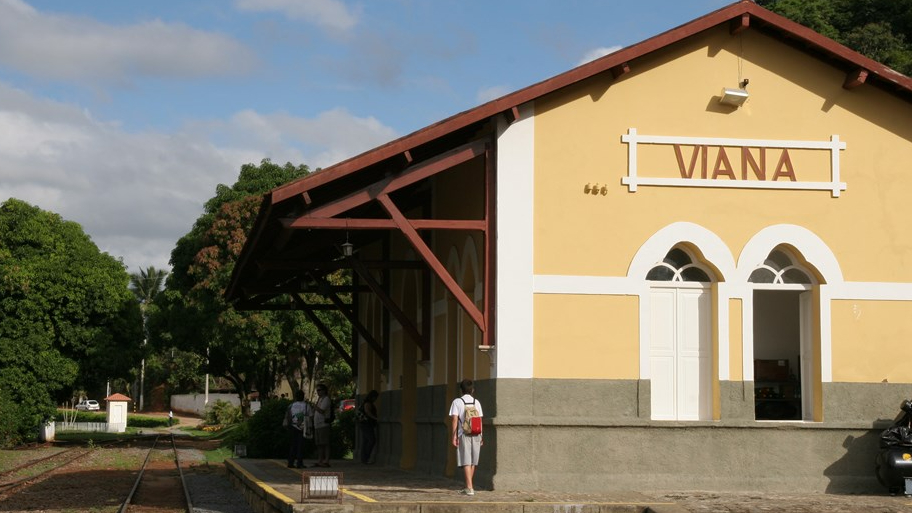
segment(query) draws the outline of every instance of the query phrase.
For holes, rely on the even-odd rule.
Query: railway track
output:
[[[88,506],[87,501],[106,507],[118,506],[117,513],[164,512],[177,512],[192,511],[192,501],[185,482],[178,449],[171,434],[122,440],[109,443],[69,449],[25,463],[14,468],[0,472],[0,504],[5,503],[10,506],[22,502],[46,511],[69,510],[73,507]],[[128,441],[130,456],[125,457],[116,451],[109,451],[112,455],[104,455],[103,451]],[[113,465],[109,462],[91,463],[92,458],[113,460],[120,469],[98,468]],[[89,475],[103,474],[84,490],[79,489],[80,484],[89,482]],[[61,489],[61,483],[72,488],[72,493],[51,493]]]

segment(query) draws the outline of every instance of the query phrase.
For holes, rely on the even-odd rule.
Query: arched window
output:
[[[795,263],[789,254],[781,250],[773,250],[769,255],[766,260],[753,271],[749,278],[749,282],[754,283],[781,284],[798,284],[811,285],[812,281],[809,275],[799,266]]]
[[[706,271],[693,261],[692,257],[682,249],[676,247],[671,249],[662,261],[653,267],[647,274],[646,279],[650,281],[695,282],[710,282],[712,281]]]

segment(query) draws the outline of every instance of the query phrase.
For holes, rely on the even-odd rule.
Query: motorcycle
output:
[[[887,488],[891,494],[896,494],[901,491],[907,496],[912,495],[912,400],[904,400],[900,405],[901,412],[897,417],[891,427],[883,431],[880,438],[880,445],[881,451],[875,459],[875,470],[878,481]]]

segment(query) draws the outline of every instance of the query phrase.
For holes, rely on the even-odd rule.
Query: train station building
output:
[[[840,491],[879,491],[873,472],[879,434],[912,390],[912,79],[746,0],[452,117],[266,193],[257,219],[237,263],[227,297],[240,309],[268,308],[277,300],[304,311],[336,307],[352,322],[353,350],[345,355],[356,370],[359,392],[380,391],[380,463],[457,478],[446,415],[460,379],[473,378],[485,413],[485,442],[476,482],[496,489],[586,491],[677,489]],[[341,269],[352,276],[352,301],[344,302],[327,276]]]

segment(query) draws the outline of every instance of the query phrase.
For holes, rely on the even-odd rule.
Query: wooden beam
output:
[[[325,290],[324,296],[328,298],[349,321],[356,332],[361,335],[382,360],[384,355],[381,345],[377,342],[373,335],[358,319],[350,305],[343,302],[335,293],[331,291],[330,286],[326,281],[316,277],[311,277],[316,281],[319,286]]]
[[[359,218],[321,218],[300,217],[296,218],[282,218],[278,221],[288,230],[309,229],[330,229],[363,230],[397,229],[398,225],[393,221],[389,219]],[[408,219],[415,229],[422,230],[474,230],[479,231],[484,230],[484,220],[430,219]]]
[[[269,295],[276,296],[284,294],[313,293],[323,293],[313,288],[303,285],[288,284],[273,286],[256,284],[242,287],[243,292],[251,296],[258,295]],[[363,288],[359,289],[349,285],[339,285],[332,288],[335,293],[348,293],[369,292]]]
[[[749,28],[750,22],[750,13],[742,13],[741,16],[731,20],[729,30],[731,35],[735,35],[739,34],[745,30]]]
[[[456,282],[414,229],[388,196],[380,195],[377,199],[383,207],[397,223],[400,229],[412,246],[423,258],[457,300],[479,329],[484,333],[486,329],[483,315],[474,303]]]
[[[282,303],[280,304],[265,304],[259,305],[253,308],[245,308],[240,304],[234,306],[238,310],[279,311],[295,310],[300,309],[295,305]],[[324,304],[312,304],[308,306],[315,311],[335,311],[339,309],[336,306],[331,304]]]
[[[367,284],[385,306],[387,311],[393,315],[402,327],[403,331],[407,333],[421,350],[423,356],[429,355],[429,348],[425,342],[424,338],[417,329],[411,319],[404,313],[364,266],[355,257],[347,257],[358,276]]]
[[[513,124],[516,120],[520,119],[520,115],[519,111],[518,106],[513,106],[507,110],[502,113],[508,125]]]
[[[322,261],[303,261],[276,259],[272,260],[264,259],[256,262],[260,269],[265,270],[297,270],[304,271],[317,270],[330,271],[342,269],[349,269],[350,265],[344,260]],[[361,260],[362,264],[369,269],[419,269],[424,268],[426,264],[422,261],[416,260],[374,261],[367,261]],[[363,292],[363,287],[352,288],[352,291]]]
[[[315,208],[307,212],[306,217],[313,218],[331,218],[362,205],[374,199],[383,194],[388,194],[475,158],[483,153],[486,141],[480,140],[471,142],[412,166],[397,174],[356,191],[337,200]]]
[[[847,74],[845,81],[842,88],[849,90],[853,89],[865,83],[869,73],[868,71],[862,68],[858,68]]]
[[[624,62],[620,64],[611,68],[610,69],[612,76],[615,80],[619,78],[624,75],[628,74],[630,71],[630,67],[628,62]]]
[[[492,148],[487,148],[485,156],[485,218],[486,228],[484,232],[483,265],[483,306],[485,325],[487,329],[483,330],[482,346],[493,347],[495,343],[496,311],[495,307],[496,287],[496,189],[497,182]]]
[[[292,295],[295,305],[305,313],[305,314],[346,362],[352,370],[354,367],[354,361],[352,357],[336,339],[331,331],[300,296],[296,295]]]

